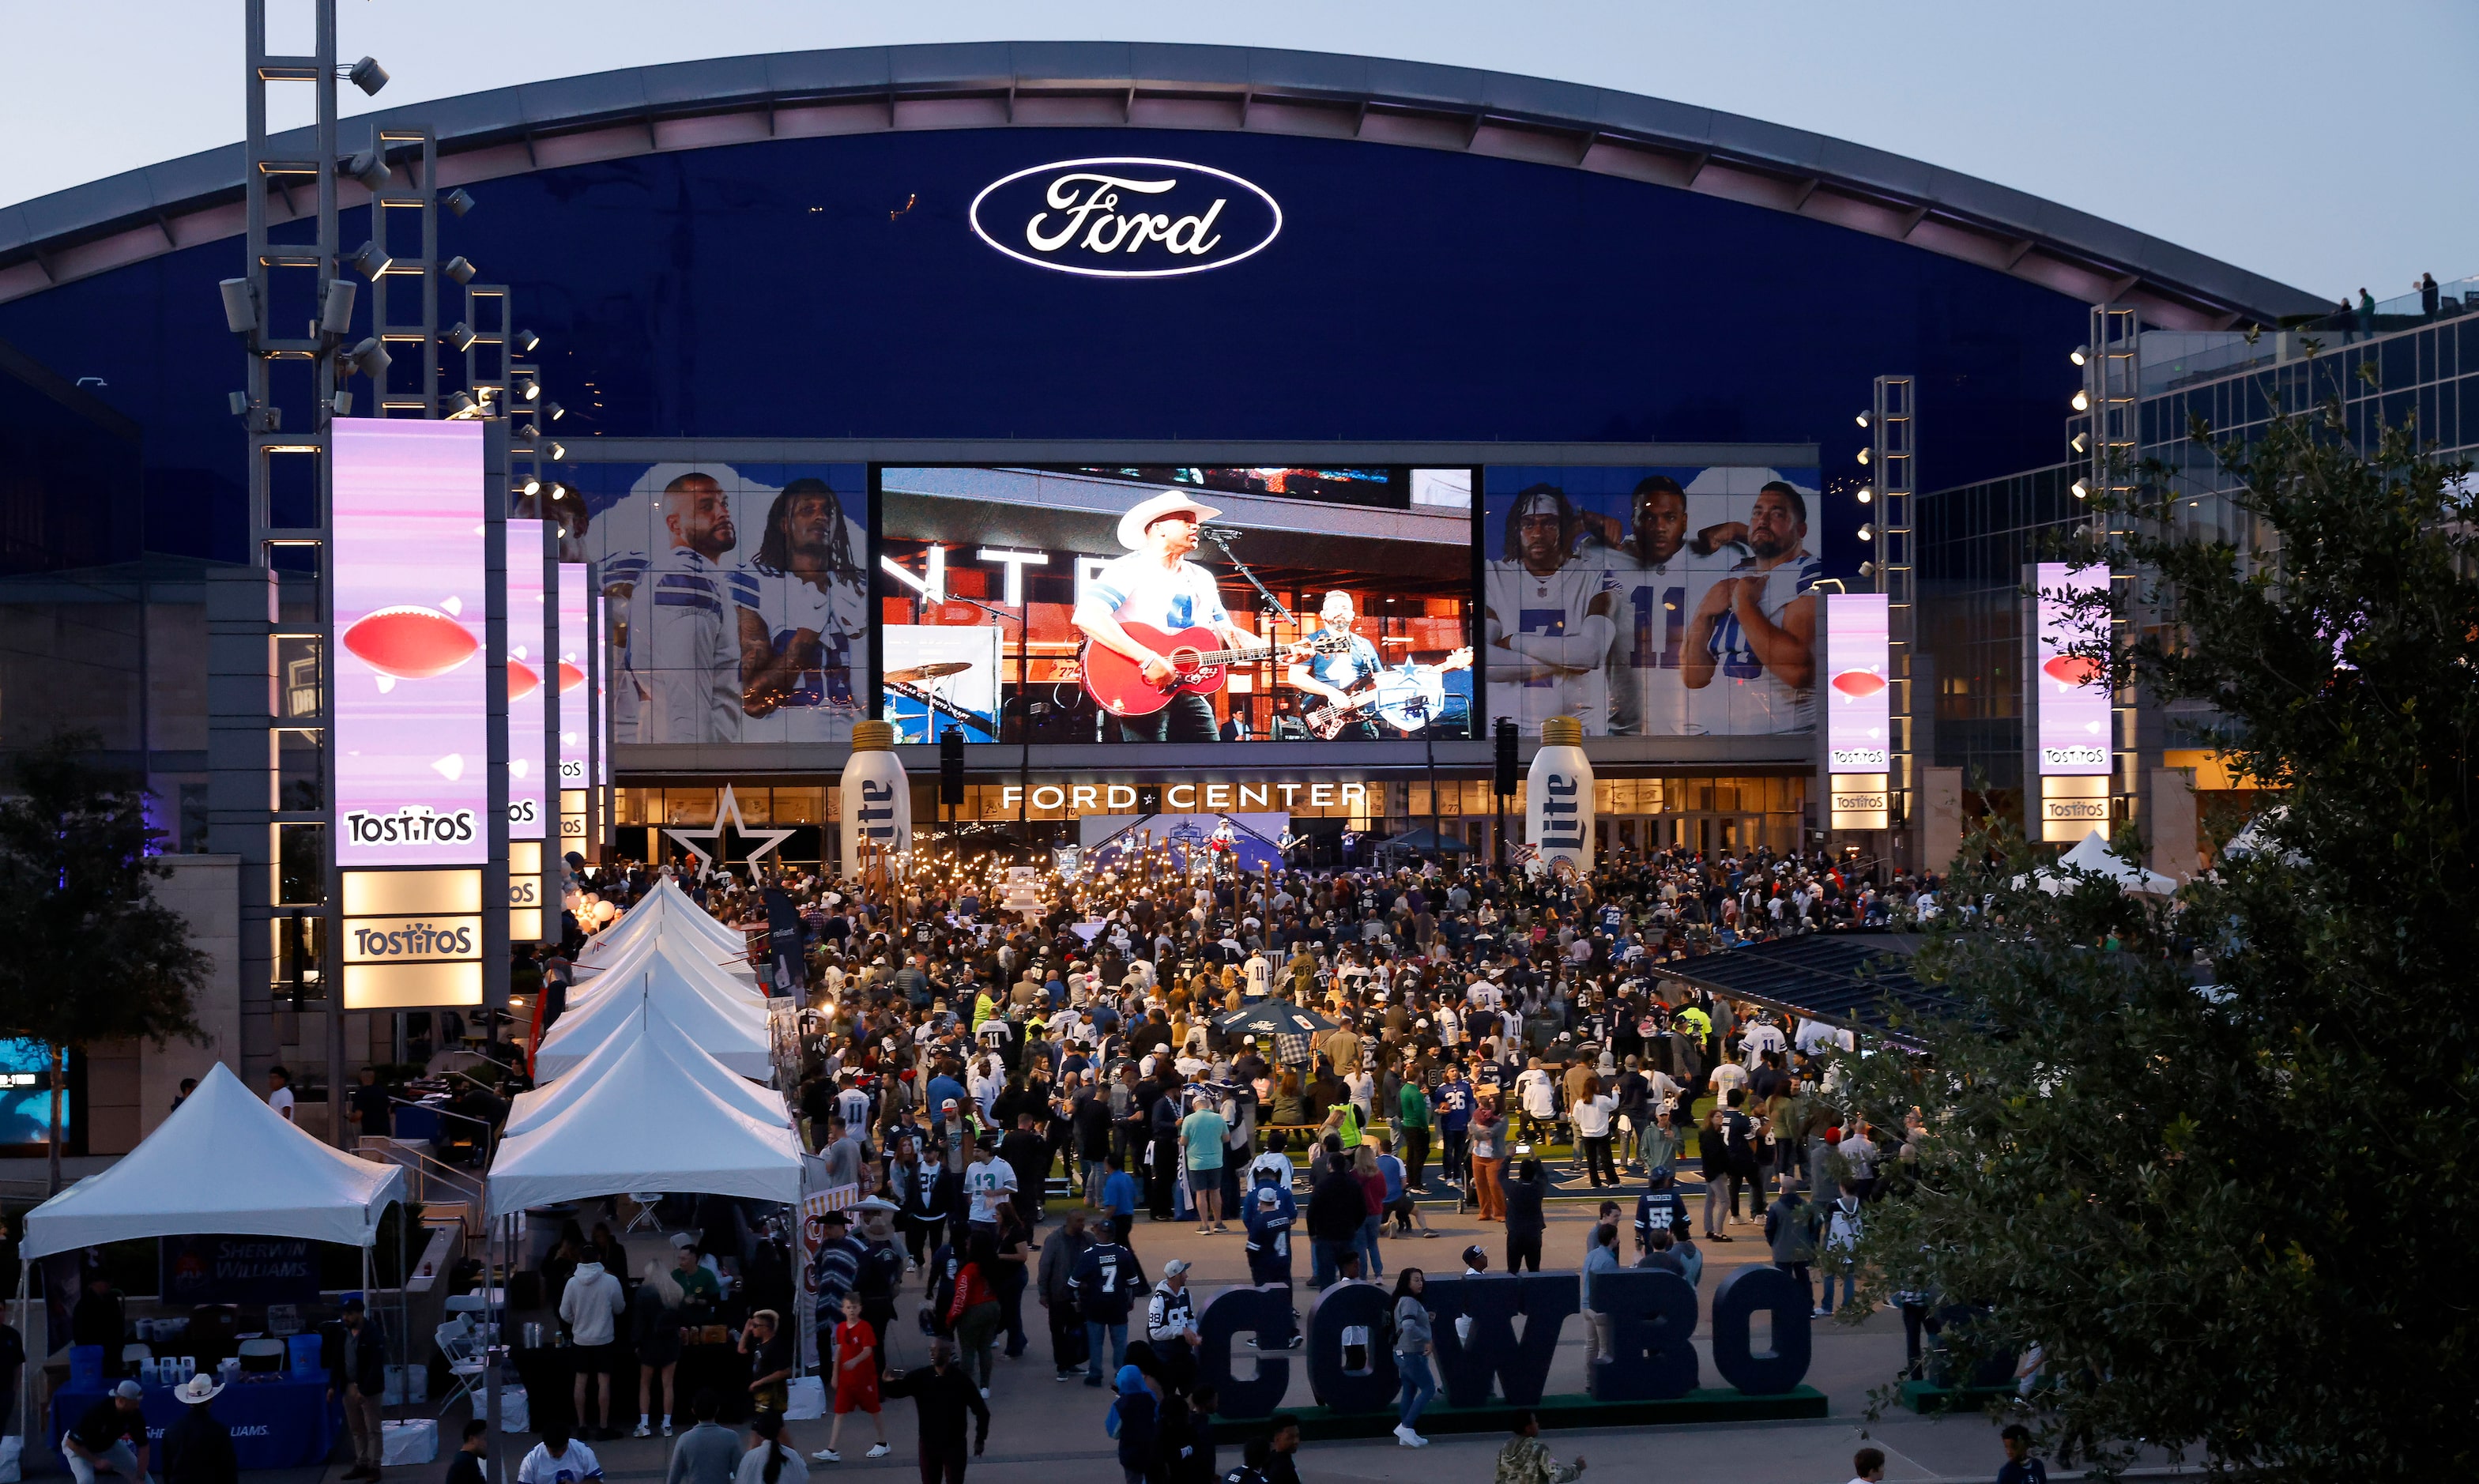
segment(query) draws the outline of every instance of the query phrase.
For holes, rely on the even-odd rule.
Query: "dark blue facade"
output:
[[[1948,257],[1763,208],[1554,166],[1341,141],[1210,132],[1013,128],[769,141],[558,168],[475,185],[476,211],[441,220],[442,248],[515,288],[519,322],[539,332],[548,393],[571,410],[556,431],[570,445],[596,436],[1818,442],[1831,493],[1857,482],[1855,413],[1882,371],[1919,377],[1919,488],[1950,486],[2047,460],[2078,374],[2061,352],[2084,335],[2085,307],[2069,297]],[[237,238],[195,247],[0,306],[0,335],[64,374],[104,376],[104,399],[144,426],[150,546],[242,558],[243,438],[224,400],[244,375],[240,346],[222,326],[215,283],[240,270]],[[1280,238],[1247,262],[1181,278],[1109,281],[1048,271],[996,253],[966,226],[972,196],[1000,176],[1047,162],[1135,154],[1190,161],[1244,176],[1281,203]],[[1832,499],[1827,551],[1847,554],[1856,507]],[[344,222],[347,247],[369,235],[358,211]],[[453,285],[443,292],[442,322],[460,317]]]

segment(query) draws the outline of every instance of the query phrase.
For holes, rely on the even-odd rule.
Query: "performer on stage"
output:
[[[1175,491],[1164,491],[1140,502],[1121,517],[1116,536],[1131,554],[1112,560],[1086,583],[1072,620],[1091,641],[1139,665],[1145,680],[1160,684],[1174,675],[1172,663],[1127,633],[1121,623],[1134,621],[1172,633],[1197,627],[1209,628],[1231,650],[1265,649],[1261,639],[1234,623],[1222,603],[1214,577],[1202,567],[1185,559],[1197,548],[1199,527],[1220,512]],[[1217,734],[1212,704],[1205,696],[1184,693],[1172,698],[1168,705],[1148,715],[1113,717],[1115,735],[1121,741],[1214,741]]]
[[[1321,698],[1325,704],[1348,705],[1356,699],[1351,692],[1381,675],[1384,663],[1372,643],[1353,631],[1354,606],[1350,594],[1337,589],[1326,593],[1318,613],[1321,628],[1348,637],[1349,648],[1332,652],[1310,652],[1288,665],[1285,678],[1293,687]],[[1365,715],[1346,723],[1337,736],[1342,739],[1377,739],[1378,733],[1374,724]]]

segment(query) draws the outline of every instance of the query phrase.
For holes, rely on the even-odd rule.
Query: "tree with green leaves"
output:
[[[2277,422],[2255,443],[2212,450],[2274,542],[2262,550],[2177,536],[2166,474],[2155,470],[2108,558],[2144,576],[2142,598],[2169,620],[2136,644],[2089,651],[2158,702],[2206,702],[2213,718],[2205,736],[2266,792],[2247,832],[2172,901],[2134,896],[2089,878],[2051,895],[2019,831],[1983,821],[1948,895],[1984,908],[1933,934],[1912,966],[1968,1007],[1960,1019],[1900,1028],[1925,1054],[1852,1059],[1847,1096],[1887,1132],[1909,1126],[1864,1237],[1869,1292],[1925,1292],[1973,1318],[1952,1336],[1960,1365],[2037,1349],[2041,1368],[2030,1400],[2006,1397],[2060,1455],[2113,1472],[2147,1444],[2179,1449],[2231,1474],[2275,1480],[2471,1477],[2479,1473],[2479,1307],[2468,1273],[2479,1245],[2479,868],[2471,752],[2479,730],[2479,546],[2466,469],[2423,456],[2407,427],[2362,453],[2334,408]]]
[[[49,1190],[60,1190],[64,1061],[68,1050],[141,1036],[160,1046],[172,1037],[199,1038],[192,1000],[209,974],[209,959],[191,944],[184,918],[153,898],[153,883],[169,872],[151,852],[162,833],[148,826],[143,780],[98,767],[94,733],[64,733],[9,760],[0,810],[0,1029],[45,1045],[50,1065]]]

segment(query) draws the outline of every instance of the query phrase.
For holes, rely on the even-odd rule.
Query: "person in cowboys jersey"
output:
[[[622,671],[639,697],[637,742],[726,742],[739,740],[742,713],[740,610],[757,606],[757,591],[751,574],[726,563],[738,539],[728,494],[712,475],[692,472],[671,480],[656,504],[667,544],[658,553],[631,553],[613,560],[605,576],[605,594],[623,604]]]
[[[786,484],[769,509],[758,551],[747,570],[758,601],[738,614],[743,711],[749,717],[782,716],[785,741],[824,741],[846,735],[857,709],[851,690],[852,642],[866,629],[866,601],[860,568],[852,555],[850,528],[838,499],[823,479],[805,475]]]
[[[1486,582],[1490,683],[1525,687],[1521,712],[1526,722],[1560,715],[1577,717],[1587,735],[1603,735],[1609,728],[1605,664],[1617,628],[1612,615],[1618,597],[1606,572],[1569,556],[1579,525],[1576,511],[1562,488],[1543,483],[1521,490],[1508,510],[1503,557],[1487,564]]]
[[[1820,575],[1820,562],[1804,550],[1805,499],[1789,482],[1775,480],[1762,485],[1751,510],[1747,540],[1750,555],[1716,579],[1695,610],[1685,640],[1684,684],[1689,691],[1710,693],[1695,705],[1706,730],[1756,734],[1813,730],[1815,584]]]
[[[1350,594],[1338,590],[1327,592],[1319,608],[1320,628],[1347,637],[1349,649],[1337,652],[1313,652],[1296,657],[1287,668],[1286,678],[1293,686],[1317,698],[1319,705],[1349,705],[1355,699],[1353,692],[1384,672],[1384,663],[1371,642],[1354,632],[1354,605]],[[1375,739],[1379,733],[1368,713],[1363,713],[1344,723],[1336,739]]]
[[[1611,578],[1617,630],[1607,662],[1612,735],[1680,735],[1689,732],[1687,693],[1683,684],[1684,638],[1690,615],[1708,582],[1747,557],[1744,524],[1726,523],[1706,526],[1690,543],[1688,496],[1675,479],[1661,473],[1644,477],[1632,491],[1632,528],[1622,532],[1615,518],[1584,515],[1585,533],[1575,553],[1582,562],[1605,568]]]

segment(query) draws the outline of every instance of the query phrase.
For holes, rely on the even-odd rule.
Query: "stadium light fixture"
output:
[[[555,401],[546,401],[542,410],[550,421],[557,422],[564,414],[564,407]]]
[[[349,279],[336,278],[328,282],[318,328],[328,335],[343,335],[349,330],[356,291],[356,287]]]
[[[540,343],[539,337],[528,329],[520,328],[516,333],[512,343],[519,354],[531,355]]]
[[[332,395],[329,404],[334,416],[339,417],[350,416],[353,402],[353,397],[351,392],[340,390]]]
[[[465,256],[457,255],[442,266],[441,271],[460,285],[467,284],[475,276],[476,269]]]
[[[563,446],[555,441],[549,446],[548,456],[554,462],[564,462],[566,450]]]
[[[519,487],[519,493],[527,498],[535,498],[540,494],[542,486],[538,478],[528,475],[522,482]]]
[[[2086,366],[2089,356],[2089,345],[2079,345],[2069,355],[2070,362],[2077,367]]]
[[[1868,542],[1873,540],[1875,533],[1872,524],[1863,524],[1856,532],[1858,539],[1863,542]]]
[[[232,415],[238,417],[246,415],[249,409],[248,394],[244,391],[237,390],[228,393],[228,406]]]
[[[2070,441],[2070,447],[2073,451],[2079,454],[2083,452],[2087,449],[2089,441],[2087,433],[2077,432]]]
[[[536,401],[540,397],[541,388],[537,379],[527,378],[519,384],[517,391],[520,398],[527,402]]]
[[[461,218],[475,205],[474,198],[462,188],[456,188],[441,198],[441,203],[452,216]]]
[[[388,254],[373,241],[367,241],[345,261],[367,280],[375,280],[389,269],[392,261]]]
[[[2089,487],[2085,479],[2078,478],[2071,486],[2070,491],[2074,498],[2081,499],[2088,499]]]
[[[1858,449],[1857,462],[1864,466],[1869,464],[1872,459],[1872,450],[1866,448]]]
[[[477,415],[477,403],[470,394],[461,390],[450,394],[447,402],[449,410],[447,416],[451,419],[465,418]]]
[[[353,370],[376,381],[382,381],[392,361],[382,342],[374,336],[364,340],[354,347],[347,358]]]
[[[1862,486],[1856,493],[1857,501],[1862,504],[1870,503],[1875,496],[1872,488],[1868,486]]]
[[[343,70],[341,74],[368,95],[376,95],[390,80],[388,72],[371,57],[366,56]]]
[[[258,326],[258,301],[254,287],[247,277],[221,280],[218,287],[228,329],[238,335],[253,334]]]
[[[384,191],[389,185],[391,178],[390,168],[384,157],[378,150],[364,150],[351,157],[345,166],[345,173],[362,184],[374,194]]]
[[[2089,410],[2090,402],[2087,393],[2079,389],[2074,395],[2071,400],[2071,405],[2076,412],[2083,412]]]
[[[1871,561],[1865,561],[1860,564],[1858,571],[1859,576],[1864,579],[1872,578],[1876,571],[1876,564]]]
[[[474,343],[477,337],[473,331],[464,321],[459,321],[447,331],[446,338],[452,350],[461,353],[469,349]]]
[[[1871,427],[1871,414],[1864,412],[1856,415],[1856,423],[1860,428],[1865,429]]]

